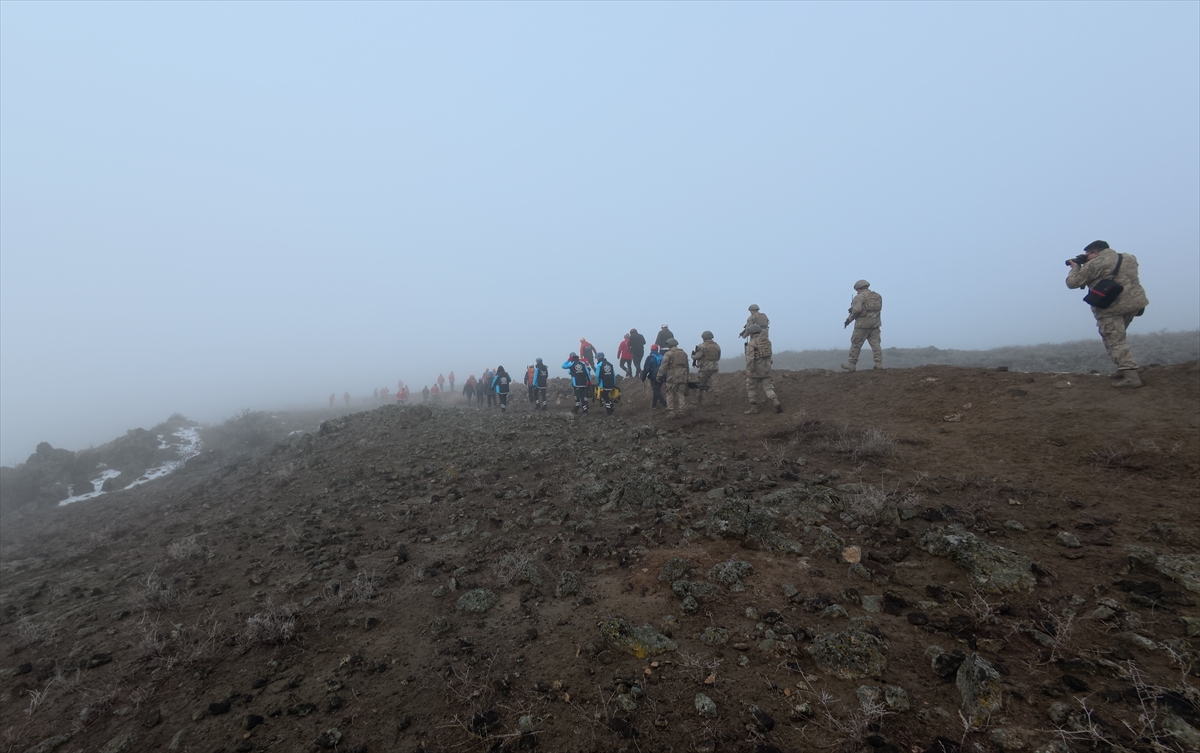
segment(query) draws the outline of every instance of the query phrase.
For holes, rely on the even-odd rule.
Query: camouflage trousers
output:
[[[860,352],[864,342],[868,342],[871,347],[875,363],[882,363],[883,358],[880,342],[880,327],[866,328],[856,327],[853,331],[848,358],[849,365],[855,365],[859,359]]]
[[[1134,318],[1134,313],[1122,315],[1108,316],[1097,319],[1097,325],[1108,355],[1117,366],[1119,370],[1136,370],[1138,365],[1135,361],[1127,344],[1126,335],[1127,328]]]
[[[747,392],[749,400],[752,405],[757,405],[759,388],[760,383],[767,399],[773,401],[777,399],[772,380],[770,376],[764,377],[747,377]]]
[[[683,382],[667,383],[663,385],[663,390],[666,400],[666,404],[668,412],[681,411],[686,408],[686,392],[687,384]]]
[[[713,376],[718,373],[718,369],[714,368],[701,368],[698,372],[697,382],[700,388],[704,389],[709,387]]]

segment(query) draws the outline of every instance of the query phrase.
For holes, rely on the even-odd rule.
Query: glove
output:
[[[851,319],[847,319],[844,324],[844,328],[847,328],[849,325],[853,320]]]

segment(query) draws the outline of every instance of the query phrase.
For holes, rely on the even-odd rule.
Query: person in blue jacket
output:
[[[577,413],[581,407],[585,416],[588,411],[589,390],[592,382],[590,370],[586,362],[579,358],[578,354],[572,352],[562,367],[569,371],[575,398],[575,403],[572,412]]]
[[[653,344],[646,358],[642,368],[641,377],[643,383],[649,380],[653,393],[651,406],[652,410],[660,404],[666,409],[667,404],[658,380],[658,371],[662,359],[658,344]]]
[[[613,391],[616,387],[616,371],[613,365],[608,361],[603,353],[598,353],[596,367],[596,384],[600,391],[599,397],[604,405],[607,415],[612,415],[614,409],[613,398]]]
[[[511,378],[505,370],[503,366],[498,366],[491,383],[491,389],[496,393],[502,413],[506,412],[507,404],[507,400],[511,383]]]
[[[534,398],[535,410],[547,411],[547,400],[548,368],[544,363],[542,358],[537,358],[535,364],[533,378],[531,386],[534,394]]]

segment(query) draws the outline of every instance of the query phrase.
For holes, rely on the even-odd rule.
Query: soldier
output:
[[[1085,287],[1091,288],[1104,280],[1114,280],[1123,287],[1113,302],[1103,309],[1092,304],[1092,311],[1107,352],[1118,368],[1113,386],[1134,388],[1143,386],[1138,373],[1139,368],[1127,345],[1126,338],[1127,328],[1134,318],[1143,314],[1149,300],[1138,278],[1138,261],[1132,254],[1118,253],[1100,239],[1085,247],[1084,258],[1077,257],[1067,262],[1071,269],[1066,279],[1067,287],[1073,289]]]
[[[768,336],[769,326],[769,319],[766,314],[760,312],[760,307],[756,304],[751,304],[748,308],[750,313],[747,319],[744,327],[739,337],[745,338],[749,337],[748,329],[751,324],[758,324],[764,337]]]
[[[777,413],[781,413],[783,409],[775,393],[770,375],[773,355],[771,343],[762,332],[760,325],[752,324],[746,328],[750,338],[745,345],[745,358],[747,366],[747,390],[751,408],[744,412],[748,414],[758,414],[758,388],[761,383],[765,396],[772,402]]]
[[[598,396],[605,408],[607,415],[612,415],[614,409],[613,398],[613,392],[616,387],[616,371],[614,367],[605,357],[604,353],[598,353],[596,367],[596,384],[599,392]]]
[[[672,337],[665,342],[669,349],[663,357],[659,370],[658,380],[664,387],[668,416],[681,416],[686,406],[686,390],[689,379],[689,367],[687,355],[678,346],[678,341]]]
[[[880,344],[880,314],[883,300],[879,294],[869,289],[870,283],[865,280],[859,280],[854,285],[856,292],[849,309],[849,314],[844,324],[844,328],[855,322],[847,364],[840,365],[842,369],[851,372],[856,371],[856,366],[864,340],[870,343],[874,360],[874,370],[882,369],[882,350]]]
[[[698,375],[697,384],[699,392],[698,397],[698,403],[702,405],[703,393],[709,390],[712,377],[718,372],[718,365],[721,355],[720,347],[714,340],[714,334],[710,331],[704,331],[702,335],[702,342],[692,352],[692,365],[698,369]]]

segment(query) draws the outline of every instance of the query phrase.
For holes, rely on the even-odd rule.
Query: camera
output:
[[[1064,261],[1065,265],[1070,266],[1072,261],[1081,266],[1086,263],[1087,263],[1088,259],[1086,254],[1080,254],[1070,260]]]

